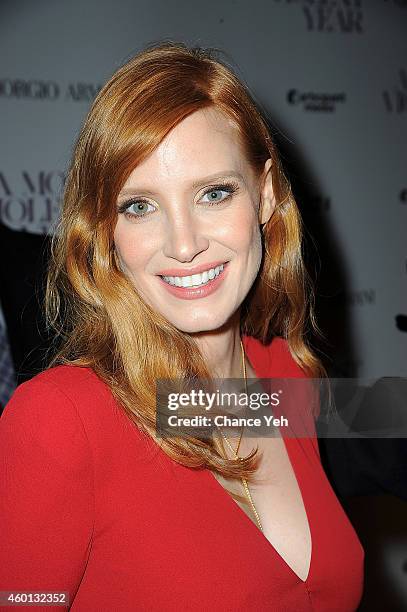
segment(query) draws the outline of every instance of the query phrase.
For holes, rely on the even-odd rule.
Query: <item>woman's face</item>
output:
[[[239,144],[237,129],[223,113],[213,107],[194,112],[173,128],[151,155],[133,170],[121,191],[118,200],[119,213],[114,233],[114,242],[122,268],[145,301],[181,331],[192,333],[217,329],[226,323],[243,302],[258,274],[262,255],[259,223],[265,223],[270,217],[275,204],[271,186],[270,159],[266,162],[263,177],[257,178],[247,162]],[[258,217],[260,197],[262,201],[262,217]]]

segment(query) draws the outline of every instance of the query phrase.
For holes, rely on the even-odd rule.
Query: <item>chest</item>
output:
[[[283,508],[292,510],[292,503],[287,502],[290,486],[287,482],[287,456],[280,442],[269,443],[267,456],[270,465],[263,459],[257,475],[266,474],[266,486],[254,492],[264,525],[272,532],[263,534],[244,510],[236,504],[209,470],[188,468],[173,461],[155,445],[146,444],[129,429],[129,435],[122,435],[113,422],[103,452],[94,444],[95,515],[90,554],[73,610],[115,609],[119,611],[133,609],[135,600],[145,610],[207,610],[224,612],[225,608],[249,611],[285,609],[311,611],[310,592],[317,602],[321,597],[327,610],[355,610],[360,594],[363,565],[363,551],[348,521],[330,488],[309,440],[286,440],[290,465],[294,465],[309,515],[313,542],[312,559],[306,585],[293,570],[295,561],[288,547],[284,550],[275,537],[280,527],[269,522],[277,518],[290,534]],[[249,438],[241,453],[247,454],[257,441]],[[238,481],[235,491],[243,492]],[[99,598],[95,604],[95,592]]]
[[[240,508],[255,525],[260,529],[256,515],[256,511],[261,523],[263,535],[295,573],[304,581],[307,577],[310,565],[312,549],[312,538],[307,514],[299,484],[282,438],[252,438],[248,437],[242,439],[239,449],[239,456],[244,456],[258,446],[261,454],[255,477],[255,481],[247,483],[252,501],[256,510],[249,500],[241,480],[228,480],[214,473],[213,475],[221,486],[229,493]],[[231,441],[232,447],[236,449],[236,441]],[[244,498],[241,500],[234,498],[236,494]],[[232,457],[232,453],[228,452],[228,456]]]

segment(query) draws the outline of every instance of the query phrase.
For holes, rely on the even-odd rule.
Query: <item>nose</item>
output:
[[[175,259],[180,262],[189,262],[193,260],[196,255],[206,250],[209,245],[209,240],[204,236],[198,220],[190,214],[186,213],[181,216],[177,215],[176,217],[168,218],[168,223],[165,229],[165,236],[163,253],[166,257]]]

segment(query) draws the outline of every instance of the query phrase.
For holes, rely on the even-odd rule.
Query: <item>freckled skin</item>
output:
[[[229,118],[215,108],[195,111],[174,128],[146,160],[133,170],[122,189],[134,189],[134,195],[148,199],[148,211],[154,211],[140,219],[130,219],[119,213],[114,233],[114,242],[122,267],[146,302],[182,331],[190,333],[216,330],[225,324],[239,308],[257,276],[262,257],[260,227],[271,215],[274,205],[269,168],[271,160],[267,160],[261,180],[257,178],[249,165],[239,144],[236,128]],[[169,294],[156,274],[164,268],[185,268],[217,260],[230,261],[228,273],[219,289],[209,296],[193,300],[184,300]],[[240,188],[221,204],[208,205],[211,201],[206,193],[211,183],[195,189],[190,185],[203,177],[231,169],[241,174],[244,180],[233,178]],[[258,209],[261,196],[263,201],[262,218],[258,220]],[[129,199],[128,195],[119,199],[119,203]],[[147,189],[155,195],[148,194],[140,188]],[[219,183],[226,182],[231,179],[222,179]]]

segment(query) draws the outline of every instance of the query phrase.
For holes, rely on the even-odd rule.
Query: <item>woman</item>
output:
[[[1,442],[4,458],[2,590],[68,592],[71,610],[355,610],[362,595],[363,549],[322,470],[311,412],[308,438],[231,436],[225,433],[205,439],[195,436],[158,436],[156,430],[156,380],[163,379],[317,377],[325,374],[322,366],[305,341],[308,323],[313,324],[311,293],[301,258],[301,234],[299,213],[266,124],[244,84],[210,51],[169,42],[149,46],[117,71],[97,96],[78,139],[65,189],[61,219],[55,235],[47,285],[46,313],[62,342],[46,370],[18,387],[2,415]]]

